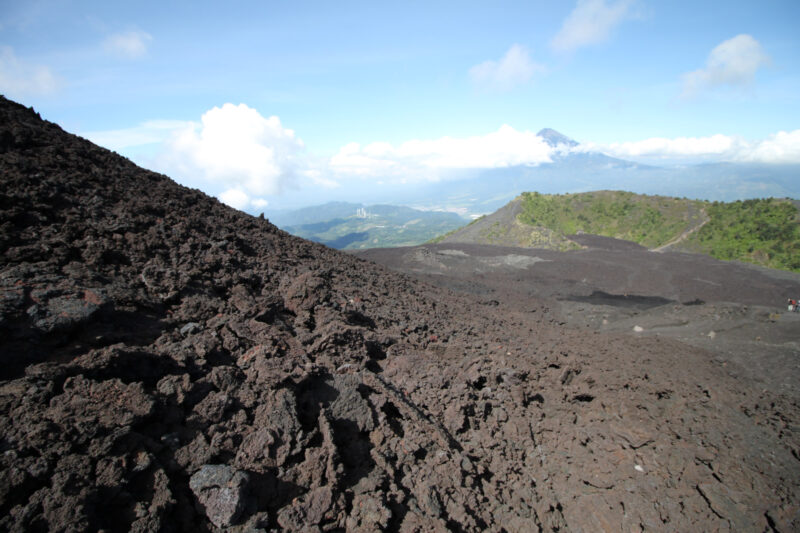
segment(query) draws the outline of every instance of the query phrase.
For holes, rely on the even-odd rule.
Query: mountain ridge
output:
[[[658,251],[673,250],[704,253],[720,259],[746,261],[770,267],[799,271],[800,263],[796,258],[800,252],[800,214],[795,201],[788,199],[759,199],[725,203],[636,194],[622,191],[595,191],[584,193],[557,195],[524,193],[499,210],[465,227],[438,238],[434,242],[453,242],[548,248],[559,250],[577,249],[581,246],[571,235],[585,233],[632,241]]]
[[[550,128],[542,128],[537,134],[537,136],[542,138],[548,145],[554,148],[561,145],[571,148],[579,145],[579,143],[559,132]]]

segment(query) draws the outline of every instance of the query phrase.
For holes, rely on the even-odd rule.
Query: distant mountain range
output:
[[[458,176],[438,182],[420,185],[412,190],[398,191],[393,196],[392,203],[429,208],[464,209],[471,214],[483,214],[492,212],[504,205],[524,191],[535,191],[548,194],[585,192],[595,190],[623,190],[644,194],[727,202],[740,199],[774,197],[778,198],[787,197],[800,198],[800,164],[783,165],[756,163],[710,163],[672,167],[647,165],[608,156],[599,152],[568,151],[578,146],[577,142],[552,129],[543,129],[537,134],[552,146],[564,148],[552,155],[552,162],[536,165],[459,171]]]
[[[753,198],[800,198],[800,165],[772,165],[756,163],[714,163],[673,167],[652,166],[616,158],[597,152],[574,151],[580,144],[555,130],[546,128],[536,134],[555,149],[550,162],[538,165],[487,169],[459,170],[456,175],[435,183],[424,183],[412,188],[398,187],[392,189],[390,205],[378,202],[374,205],[350,202],[331,202],[295,210],[273,210],[265,213],[272,222],[293,234],[338,248],[364,248],[420,244],[456,228],[478,216],[496,211],[527,190],[546,194],[580,193],[602,189],[628,191],[641,194],[724,202]],[[357,217],[358,209],[366,209],[370,217]]]
[[[331,202],[326,204],[290,211],[276,211],[270,214],[270,221],[292,234],[339,249],[353,249],[416,245],[463,226],[468,220],[454,213],[433,211],[424,211],[402,206],[378,205],[367,205],[344,202]]]

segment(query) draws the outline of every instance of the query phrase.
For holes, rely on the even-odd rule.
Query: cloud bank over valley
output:
[[[434,139],[412,139],[402,142],[345,143],[335,154],[326,157],[315,154],[292,129],[285,127],[278,116],[263,116],[258,110],[243,104],[227,103],[204,112],[199,121],[151,120],[131,129],[84,133],[89,139],[111,149],[123,152],[134,147],[149,144],[157,146],[156,155],[137,162],[173,177],[183,184],[208,190],[229,205],[242,210],[263,208],[288,190],[314,189],[318,190],[376,185],[410,188],[420,184],[462,178],[467,171],[548,164],[560,156],[584,153],[600,153],[616,158],[661,166],[716,162],[780,164],[800,164],[800,130],[776,132],[764,139],[749,140],[735,135],[718,134],[702,137],[653,138],[604,144],[586,141],[573,146],[552,143],[530,130],[519,130],[506,124],[483,135],[442,137]]]

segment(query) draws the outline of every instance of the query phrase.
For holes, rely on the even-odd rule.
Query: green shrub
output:
[[[689,215],[690,208],[698,209],[699,202],[652,196],[637,195],[629,192],[611,191],[602,191],[594,193],[557,195],[544,195],[537,193],[523,193],[521,200],[521,212],[517,219],[524,224],[548,228],[566,235],[582,232],[624,239],[634,241],[649,247],[656,247],[677,237],[694,223]]]
[[[774,268],[796,271],[800,271],[800,227],[797,208],[789,201],[769,198],[738,201],[730,203],[714,202],[707,205],[707,211],[711,219],[693,238],[701,250],[719,259],[746,261]]]

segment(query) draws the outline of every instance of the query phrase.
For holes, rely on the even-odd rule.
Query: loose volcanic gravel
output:
[[[41,120],[35,112],[2,98],[0,102],[0,394],[0,529],[11,531],[558,531],[795,531],[799,529],[797,406],[794,400],[732,376],[707,352],[676,341],[566,328],[545,304],[532,298],[524,310],[435,287],[345,254],[287,235],[266,221],[238,212]]]

